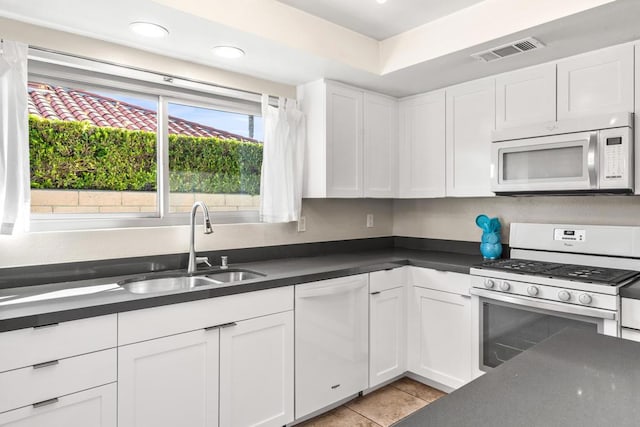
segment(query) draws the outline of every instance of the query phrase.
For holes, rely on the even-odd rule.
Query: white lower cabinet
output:
[[[300,418],[368,388],[368,274],[357,275],[303,284],[295,286],[295,370],[296,418]]]
[[[119,348],[118,361],[118,427],[173,427],[177,426],[204,427],[218,426],[219,329],[205,330],[194,331],[124,346]]]
[[[282,426],[294,420],[294,367],[293,360],[294,344],[293,325],[294,319],[293,310],[239,322],[234,326],[221,329],[220,338],[220,425],[226,427],[263,426]]]
[[[414,286],[410,300],[408,337],[409,347],[408,367],[410,371],[421,376],[437,382],[453,389],[458,388],[472,380],[472,361],[471,334],[472,330],[471,313],[471,301],[468,295],[454,293]],[[465,274],[456,276],[468,277]],[[448,274],[440,272],[433,273]]]
[[[373,387],[400,375],[406,371],[406,321],[405,286],[385,290],[372,292],[370,296],[370,331],[369,387]]]
[[[6,412],[0,413],[0,427],[70,427],[74,426],[91,427],[116,427],[117,423],[116,410],[116,400],[117,392],[115,382],[106,385],[71,394],[37,404],[24,407]]]
[[[118,402],[118,427],[173,427],[181,425],[193,427],[231,426],[281,426],[293,421],[293,312],[289,311],[246,320],[123,346],[119,348]]]
[[[118,316],[118,334],[120,346],[118,350],[118,427],[208,426],[281,426],[293,420],[293,287],[289,286],[121,313]]]

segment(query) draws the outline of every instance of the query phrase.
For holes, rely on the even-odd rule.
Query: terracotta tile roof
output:
[[[96,94],[84,91],[34,82],[29,82],[28,93],[29,91],[28,108],[29,114],[48,119],[54,119],[68,121],[87,121],[96,126],[122,128],[133,130],[157,131],[156,115],[154,111]],[[228,139],[235,139],[252,142],[261,142],[254,139],[235,134],[173,116],[169,116],[169,133],[199,137],[216,137]]]

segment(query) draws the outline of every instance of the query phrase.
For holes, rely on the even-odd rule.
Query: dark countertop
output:
[[[449,395],[438,400],[394,425],[394,427],[462,427],[466,426],[481,427],[485,426],[498,427],[542,427],[639,426],[640,416],[640,343],[615,338],[575,329],[568,329],[544,341]]]
[[[238,264],[230,264],[230,268],[240,268],[265,273],[266,277],[231,285],[216,285],[199,287],[194,290],[157,294],[133,294],[119,287],[116,282],[132,276],[122,276],[0,289],[0,332],[120,312],[278,287],[393,268],[398,266],[409,265],[468,274],[470,266],[482,262],[481,256],[446,252],[392,248],[380,250],[345,253],[330,255],[278,259]],[[143,276],[165,275],[173,272],[165,271],[161,273],[148,273]]]
[[[619,292],[621,297],[624,298],[636,299],[640,299],[640,280],[638,280],[633,283],[624,287],[620,288]]]

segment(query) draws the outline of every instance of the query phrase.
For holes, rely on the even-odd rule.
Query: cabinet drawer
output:
[[[414,286],[463,295],[469,295],[469,290],[471,286],[469,275],[452,272],[448,272],[418,267],[409,267],[409,283]]]
[[[123,345],[218,325],[285,311],[293,310],[293,286],[245,293],[152,308],[121,313],[118,314],[118,344]]]
[[[626,327],[637,329],[640,329],[640,300],[627,298],[621,298],[621,326]]]
[[[370,292],[378,292],[403,286],[405,286],[407,281],[407,267],[394,268],[394,269],[372,272],[369,276]]]
[[[55,398],[76,392],[116,381],[117,375],[117,352],[115,348],[60,360],[53,364],[41,367],[29,367],[5,372],[0,374],[0,412],[10,410]]]
[[[638,342],[640,342],[640,331],[632,329],[622,328],[621,329],[621,338]]]
[[[28,406],[0,414],[0,427],[6,426],[15,427],[56,427],[60,426],[105,427],[116,427],[116,414],[117,410],[116,393],[116,383],[107,385],[64,396],[48,404],[36,407]]]
[[[0,333],[0,372],[6,371],[52,360],[60,359],[114,347],[117,345],[117,314],[108,315],[66,322],[44,327],[28,328]]]

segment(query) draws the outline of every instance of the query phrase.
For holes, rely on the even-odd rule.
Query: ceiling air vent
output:
[[[488,62],[525,52],[541,48],[545,46],[542,42],[532,37],[530,37],[525,39],[500,46],[484,51],[476,53],[471,55],[472,57],[483,61]]]

